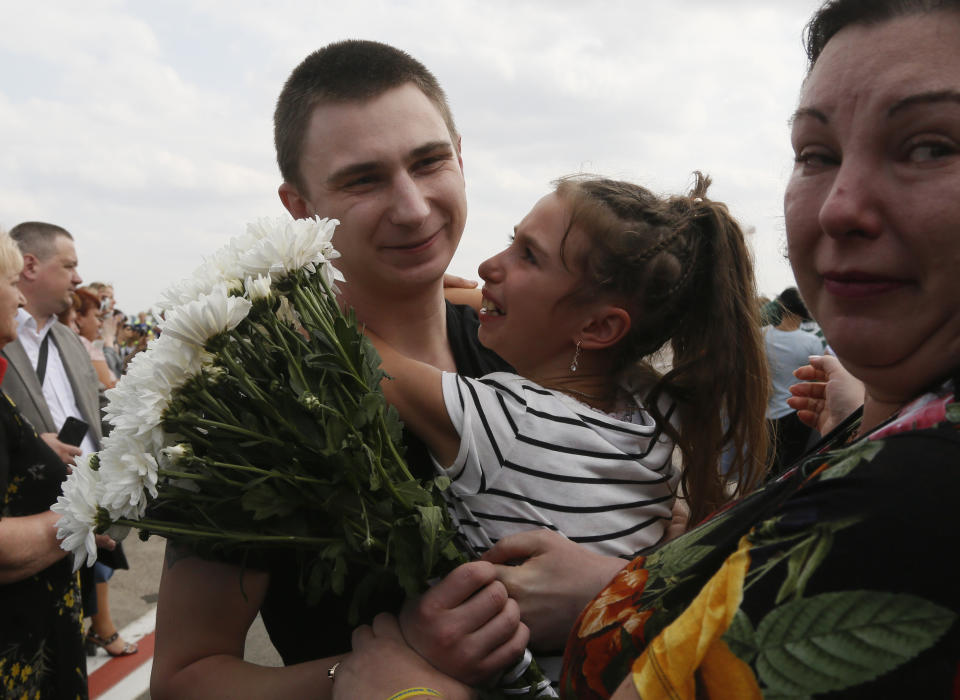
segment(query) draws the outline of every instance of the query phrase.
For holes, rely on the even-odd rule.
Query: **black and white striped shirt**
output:
[[[508,534],[540,527],[553,529],[601,554],[628,557],[660,540],[671,518],[676,476],[671,462],[673,444],[634,395],[638,409],[632,422],[621,420],[511,373],[493,373],[476,380],[445,372],[441,383],[448,413],[461,438],[460,452],[452,466],[436,466],[452,480],[447,495],[455,521],[472,545],[481,553]]]

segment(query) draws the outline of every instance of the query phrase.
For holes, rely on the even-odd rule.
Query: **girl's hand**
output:
[[[444,289],[458,288],[467,289],[473,289],[478,286],[478,282],[448,273],[445,273],[443,277],[443,285]]]
[[[333,699],[388,698],[401,691],[413,688],[429,688],[439,693],[446,700],[468,700],[476,696],[471,689],[437,670],[411,648],[405,641],[396,618],[388,614],[380,614],[374,620],[372,626],[360,626],[353,632],[352,643],[353,650],[336,668],[333,686]],[[425,695],[413,697],[431,697]]]
[[[498,578],[503,582],[510,596],[519,602],[522,620],[531,630],[530,646],[533,651],[555,651],[563,648],[573,624],[581,611],[628,562],[621,559],[594,553],[553,531],[540,528],[504,538],[484,554],[483,559],[496,564]]]

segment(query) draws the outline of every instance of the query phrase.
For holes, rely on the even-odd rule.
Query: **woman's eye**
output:
[[[830,166],[837,163],[837,159],[829,153],[821,150],[809,149],[802,149],[795,155],[795,163],[800,166],[806,169],[817,169]]]
[[[907,158],[910,162],[919,163],[933,161],[953,155],[957,153],[957,148],[951,143],[940,141],[927,141],[911,145],[907,153]]]

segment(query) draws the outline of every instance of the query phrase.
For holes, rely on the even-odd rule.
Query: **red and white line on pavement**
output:
[[[98,649],[96,655],[87,657],[88,685],[90,700],[133,700],[148,690],[154,650],[154,634],[156,615],[156,606],[119,632],[125,641],[138,643],[139,648],[137,653],[121,657],[111,657],[104,649]]]

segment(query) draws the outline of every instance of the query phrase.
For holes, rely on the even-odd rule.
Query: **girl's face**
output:
[[[90,341],[96,340],[99,335],[102,324],[99,313],[99,309],[95,307],[91,307],[86,313],[77,315],[76,320],[76,324],[79,334]]]
[[[570,212],[564,201],[554,192],[541,199],[515,228],[515,234],[509,247],[480,265],[479,274],[484,281],[479,337],[481,343],[497,353],[515,367],[520,374],[532,378],[566,376],[589,304],[564,300],[580,285],[578,266],[586,237],[575,228],[568,235],[563,253],[570,270],[560,258],[560,246],[569,224]]]
[[[875,25],[846,27],[830,40],[805,83],[793,122],[792,141],[797,161],[785,195],[785,217],[790,258],[801,294],[843,364],[867,384],[872,397],[903,401],[956,366],[960,351],[960,52],[960,14],[945,11],[901,17]]]

